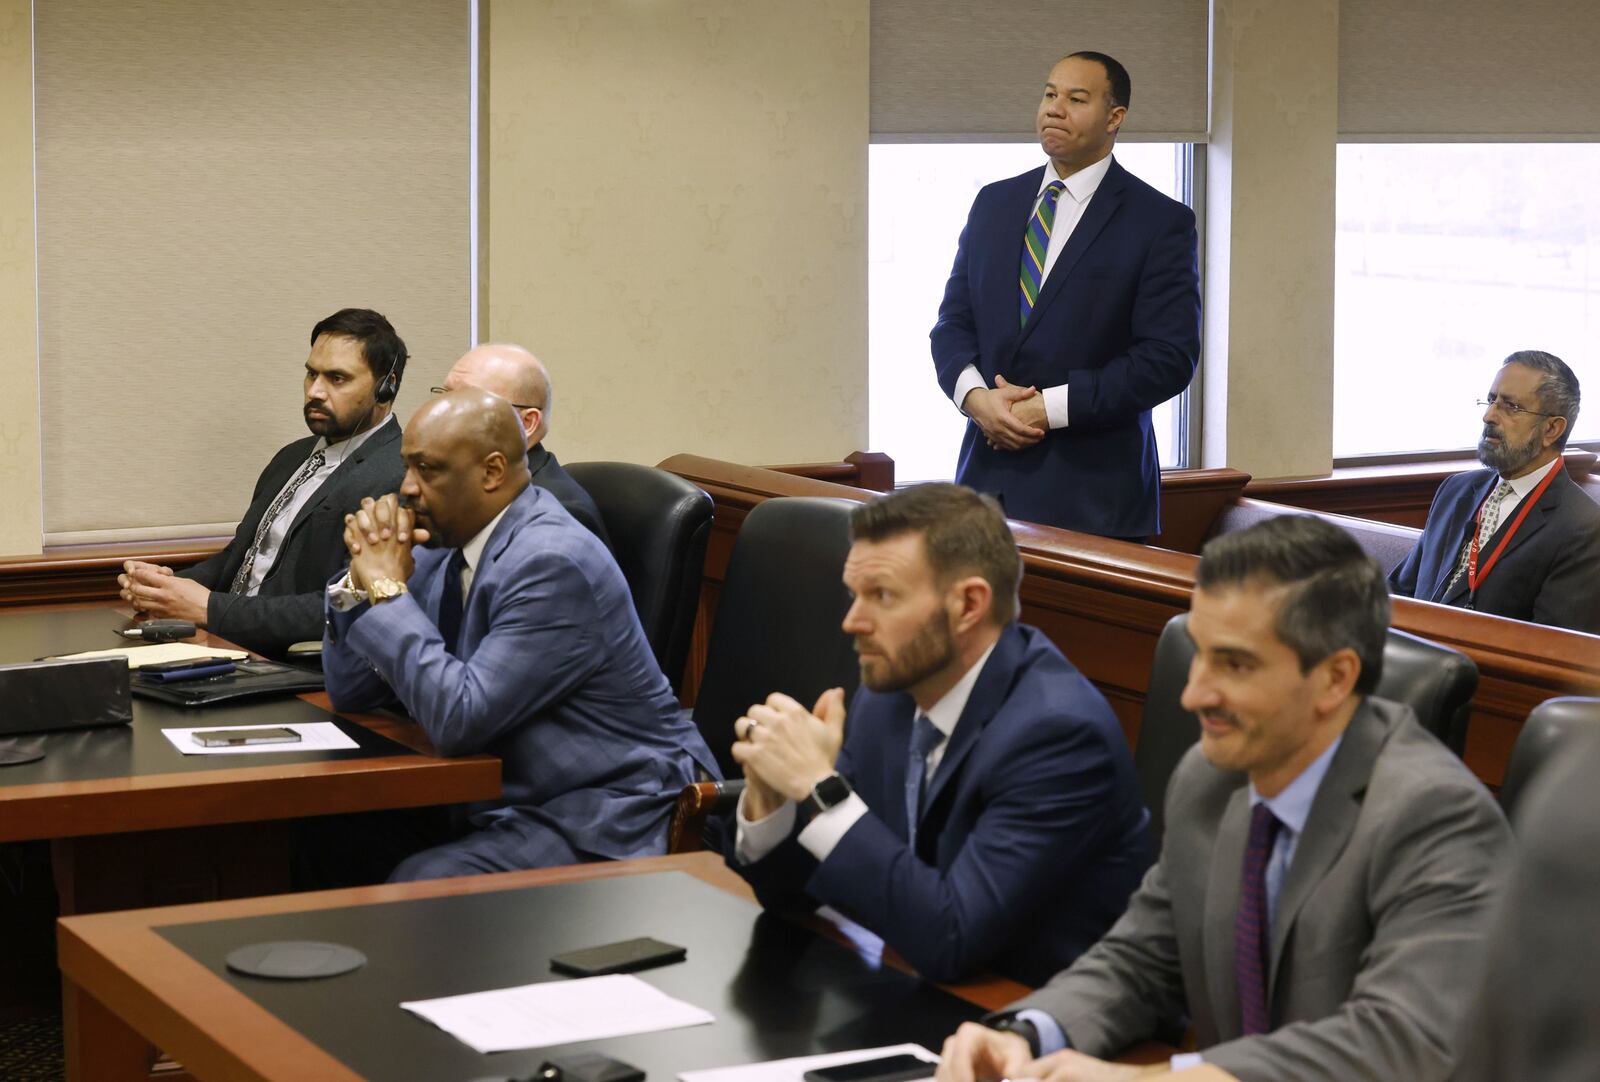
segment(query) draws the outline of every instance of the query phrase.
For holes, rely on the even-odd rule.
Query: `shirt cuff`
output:
[[[792,830],[796,815],[794,802],[786,801],[773,812],[760,820],[749,820],[746,811],[747,790],[740,795],[736,809],[735,857],[741,865],[758,862],[779,846]]]
[[[355,588],[350,576],[347,571],[340,580],[327,588],[327,599],[330,607],[336,612],[348,612],[369,600],[366,592]]]
[[[1062,1029],[1055,1019],[1046,1012],[1035,1008],[1027,1008],[1015,1011],[1015,1016],[1018,1020],[1027,1022],[1034,1026],[1039,1042],[1039,1054],[1042,1057],[1071,1046]]]
[[[968,365],[958,377],[952,396],[953,404],[960,410],[967,394],[974,389],[987,389],[987,383],[975,365]]]
[[[1200,1066],[1204,1062],[1202,1053],[1195,1052],[1175,1054],[1171,1057],[1169,1065],[1170,1072],[1177,1072]]]
[[[1068,384],[1044,388],[1040,393],[1043,397],[1048,426],[1052,429],[1068,427]]]
[[[814,816],[806,827],[799,834],[796,840],[820,862],[825,860],[850,829],[869,810],[858,794],[852,792],[846,800]]]

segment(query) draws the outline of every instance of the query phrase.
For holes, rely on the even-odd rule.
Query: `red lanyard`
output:
[[[1557,472],[1564,468],[1564,462],[1558,458],[1555,464],[1547,469],[1547,474],[1523,502],[1516,517],[1484,565],[1480,574],[1478,567],[1479,544],[1478,539],[1481,526],[1484,504],[1480,504],[1475,520],[1475,525],[1469,549],[1467,576],[1470,593],[1475,594],[1525,520],[1534,505],[1552,482]]]

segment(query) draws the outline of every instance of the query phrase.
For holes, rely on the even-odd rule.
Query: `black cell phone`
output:
[[[937,1064],[909,1054],[899,1054],[812,1070],[804,1073],[804,1082],[906,1082],[904,1080],[932,1078],[937,1068]]]
[[[581,976],[591,976],[634,971],[678,962],[686,959],[686,948],[647,937],[641,937],[620,942],[566,952],[551,957],[551,968],[556,971]]]
[[[203,747],[225,747],[300,742],[302,736],[293,729],[276,727],[255,729],[224,729],[193,732],[192,740]]]
[[[184,659],[160,663],[141,665],[137,671],[143,674],[165,674],[181,672],[191,669],[211,667],[224,663],[233,664],[232,659],[217,657],[203,657]]]

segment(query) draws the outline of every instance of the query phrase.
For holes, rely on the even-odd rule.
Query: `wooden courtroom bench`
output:
[[[1110,700],[1131,743],[1136,740],[1156,639],[1169,618],[1188,609],[1198,558],[1191,553],[1133,544],[1026,523],[1012,522],[1026,568],[1021,590],[1023,620],[1044,630]],[[1555,695],[1600,695],[1600,638],[1407,599],[1395,599],[1394,626],[1464,652],[1478,664],[1481,680],[1474,700],[1465,758],[1468,766],[1489,785],[1500,784],[1513,741],[1531,707]],[[875,495],[868,490],[691,455],[677,455],[660,464],[705,489],[716,503],[699,616],[684,690],[687,701],[693,701],[720,586],[738,529],[749,509],[766,499],[783,496],[821,496],[863,501]],[[1190,496],[1216,505],[1201,536],[1243,489],[1248,477],[1235,471],[1195,471],[1203,475]],[[1193,523],[1173,522],[1163,537],[1175,530],[1193,532]]]

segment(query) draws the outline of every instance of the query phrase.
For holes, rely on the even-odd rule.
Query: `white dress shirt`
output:
[[[1044,169],[1038,193],[1029,214],[1030,221],[1046,188],[1053,182],[1060,181],[1066,186],[1057,201],[1056,211],[1040,282],[1041,293],[1060,254],[1110,167],[1113,157],[1108,156],[1062,180],[1051,166]],[[1068,425],[1068,387],[1065,383],[1041,389],[1049,427],[1053,429]],[[968,392],[988,386],[976,365],[968,365],[958,377],[952,399],[959,410]],[[1020,269],[1022,253],[1018,252],[1018,265]]]
[[[1555,469],[1564,467],[1564,460],[1559,454],[1556,459],[1545,468],[1533,471],[1523,476],[1505,481],[1510,487],[1510,493],[1503,498],[1498,507],[1498,513],[1493,520],[1485,524],[1487,528],[1484,536],[1492,537],[1501,524],[1513,517],[1516,510],[1523,500],[1527,498],[1549,472]]]
[[[329,446],[325,438],[317,439],[306,457],[306,462],[320,450],[326,455],[322,466],[301,485],[269,526],[253,565],[245,596],[255,596],[274,564],[291,527],[299,513],[321,487],[354,451],[386,425],[394,421],[392,413],[370,429]],[[300,472],[298,468],[268,503],[269,508]]]
[[[761,859],[778,846],[792,830],[797,810],[793,801],[787,801],[765,818],[753,821],[747,818],[745,799],[741,794],[737,808],[735,854],[740,863],[749,864]],[[997,644],[988,648],[945,695],[926,711],[929,720],[944,737],[926,756],[925,781],[931,781],[942,759],[952,733],[960,719],[977,679]],[[797,841],[819,861],[825,860],[848,831],[869,809],[858,793],[852,792],[848,798],[824,812],[817,814],[798,835]]]

